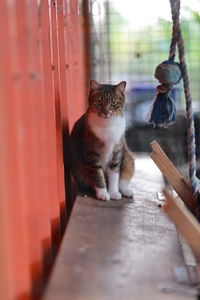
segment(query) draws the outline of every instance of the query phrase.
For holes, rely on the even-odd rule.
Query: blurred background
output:
[[[124,1],[116,0],[109,1],[97,0],[90,0],[90,7],[92,72],[92,77],[101,82],[105,82],[116,83],[122,80],[127,80],[127,101],[126,105],[127,135],[129,146],[135,151],[150,151],[149,144],[152,140],[157,139],[174,162],[179,165],[185,164],[187,160],[186,126],[185,113],[185,102],[182,82],[174,87],[173,91],[176,99],[177,115],[177,120],[175,124],[167,129],[153,128],[147,124],[146,119],[152,100],[155,94],[155,89],[159,82],[154,77],[155,67],[168,58],[168,54],[171,38],[172,27],[170,5],[168,0],[161,1],[157,0],[148,1],[144,0],[137,1],[123,0]],[[181,25],[185,42],[186,58],[189,71],[195,121],[197,140],[197,156],[199,156],[199,139],[200,81],[199,77],[200,63],[200,0],[195,0],[187,1],[183,0],[181,11]]]

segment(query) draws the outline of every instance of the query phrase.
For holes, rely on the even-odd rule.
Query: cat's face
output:
[[[89,110],[93,112],[98,114],[98,116],[102,117],[107,119],[114,115],[116,116],[121,115],[122,115],[124,107],[125,99],[125,94],[124,96],[126,84],[125,80],[121,82],[117,85],[112,85],[100,84],[94,80],[90,81],[89,103]]]

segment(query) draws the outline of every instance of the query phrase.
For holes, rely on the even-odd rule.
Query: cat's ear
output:
[[[93,90],[98,90],[100,88],[100,84],[96,81],[94,80],[90,80],[90,90],[95,91]]]
[[[116,86],[116,90],[117,90],[124,93],[125,92],[126,82],[127,81],[123,81],[121,82],[117,85]]]

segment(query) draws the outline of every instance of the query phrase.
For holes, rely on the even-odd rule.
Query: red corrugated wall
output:
[[[32,294],[39,295],[42,286],[50,268],[61,238],[63,226],[66,222],[66,207],[68,203],[65,198],[63,154],[63,130],[67,132],[74,122],[85,110],[86,78],[85,79],[84,59],[83,18],[81,6],[84,1],[72,0],[0,0],[0,7],[0,137],[1,141],[0,152],[0,299],[4,300],[15,299],[30,299]]]

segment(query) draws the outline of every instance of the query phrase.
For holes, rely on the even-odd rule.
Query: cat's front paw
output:
[[[106,201],[110,200],[110,195],[105,188],[96,188],[96,195],[97,199]]]
[[[127,189],[123,189],[123,191],[121,191],[123,196],[125,197],[132,198],[133,198],[134,195],[132,190],[129,188],[125,188]]]
[[[110,192],[110,198],[113,200],[120,200],[122,197],[121,193],[116,191],[117,192]]]
[[[119,189],[122,194],[124,197],[133,198],[134,196],[132,189],[129,188],[129,183],[125,181],[121,180],[119,183]]]

